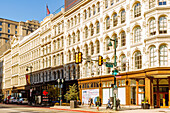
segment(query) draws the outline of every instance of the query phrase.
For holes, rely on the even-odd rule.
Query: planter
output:
[[[150,108],[150,104],[146,103],[142,103],[141,107],[143,108],[141,109],[149,109]]]

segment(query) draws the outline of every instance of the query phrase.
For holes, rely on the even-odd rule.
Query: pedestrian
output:
[[[120,99],[118,97],[116,100],[116,107],[118,108],[119,106],[119,110],[121,108],[120,105]]]
[[[108,99],[108,107],[111,109],[110,99]]]

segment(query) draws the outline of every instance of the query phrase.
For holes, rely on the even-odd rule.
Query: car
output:
[[[15,97],[12,102],[13,103],[17,104],[18,102],[18,98]]]
[[[14,97],[10,97],[9,102],[11,105],[13,103]]]
[[[28,99],[26,98],[21,98],[18,100],[18,104],[28,104]]]

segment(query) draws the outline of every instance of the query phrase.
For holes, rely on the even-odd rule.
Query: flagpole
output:
[[[46,4],[46,17],[47,15],[47,2]]]

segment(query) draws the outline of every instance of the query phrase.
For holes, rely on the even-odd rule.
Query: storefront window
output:
[[[135,79],[131,79],[131,84],[129,85],[133,86],[136,86],[136,80]]]
[[[125,86],[125,80],[118,80],[118,86]]]
[[[139,85],[145,85],[145,81],[141,79],[140,81],[139,79]]]
[[[146,87],[139,86],[139,92],[144,92],[145,88]]]

